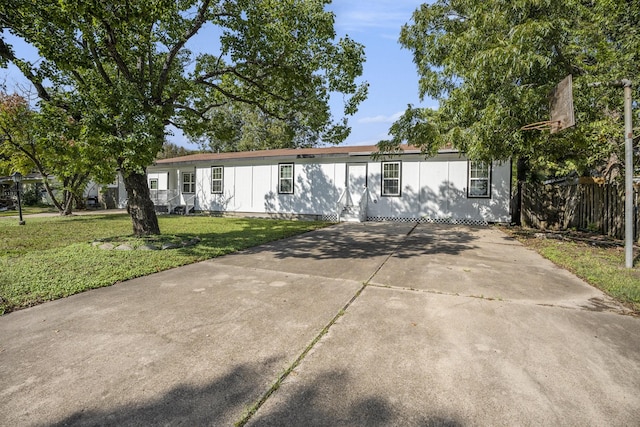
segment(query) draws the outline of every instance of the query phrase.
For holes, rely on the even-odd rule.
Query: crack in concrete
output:
[[[262,396],[247,412],[247,413],[242,419],[235,423],[235,426],[240,427],[245,426],[270,397],[278,390],[280,386],[287,378],[302,362],[319,341],[328,333],[330,329],[357,299],[368,286],[370,286],[370,282],[389,260],[406,241],[415,230],[420,223],[416,223],[412,229],[405,235],[401,242],[395,245],[389,254],[380,264],[371,275],[345,305],[338,312],[311,342],[296,359],[277,379],[274,383]]]
[[[245,426],[274,393],[279,389],[281,385],[297,367],[299,367],[309,353],[324,336],[327,335],[331,328],[347,311],[351,306],[361,295],[367,287],[384,288],[398,291],[411,292],[417,292],[429,294],[461,297],[466,298],[483,300],[493,302],[541,306],[564,309],[594,311],[588,307],[572,307],[546,303],[539,303],[504,299],[497,297],[486,297],[482,295],[468,295],[431,290],[426,290],[371,283],[374,278],[391,258],[395,255],[400,247],[404,244],[419,225],[417,222],[412,229],[407,233],[401,241],[394,246],[390,252],[351,298],[313,339],[302,352],[286,370],[278,377],[274,383],[248,411],[244,417],[235,424],[237,426]],[[603,305],[599,305],[596,311],[605,311],[620,314],[630,314],[610,306],[608,311]]]
[[[605,312],[628,316],[638,317],[637,313],[623,306],[612,306],[597,298],[592,298],[588,301],[594,305],[592,306],[583,305],[579,306],[570,306],[552,303],[537,302],[524,300],[515,300],[498,297],[494,297],[479,295],[454,293],[450,292],[425,289],[420,289],[373,283],[367,283],[367,287],[373,287],[398,291],[409,292],[416,292],[420,293],[438,295],[478,299],[493,302],[503,302],[513,304],[526,305],[530,305],[568,310],[599,312]]]

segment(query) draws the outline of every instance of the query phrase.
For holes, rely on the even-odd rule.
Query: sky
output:
[[[366,62],[364,66],[363,79],[369,82],[369,96],[360,106],[358,113],[349,119],[352,130],[351,134],[342,145],[372,145],[388,137],[389,126],[406,110],[408,103],[416,106],[437,108],[437,101],[429,99],[421,101],[418,94],[418,74],[410,51],[402,48],[398,41],[401,28],[405,23],[410,23],[412,14],[424,1],[412,0],[334,0],[329,9],[336,14],[335,28],[339,37],[348,34],[351,38],[365,46]],[[340,114],[339,105],[334,110],[336,115]]]
[[[418,76],[410,51],[401,48],[398,39],[402,25],[409,23],[413,12],[424,0],[334,0],[328,7],[335,15],[335,28],[338,38],[346,35],[365,46],[366,61],[361,81],[369,82],[369,94],[367,99],[361,104],[357,113],[348,119],[352,130],[350,136],[340,145],[372,145],[388,137],[388,131],[391,125],[405,110],[408,104],[416,106],[437,108],[437,102],[430,99],[420,100],[418,94]],[[25,84],[14,67],[7,70],[0,70],[0,80],[7,84],[9,90],[17,84]],[[172,129],[174,135],[168,137],[169,141],[193,149],[199,149],[198,145],[190,143],[177,129]],[[18,56],[24,55],[30,59],[37,55],[34,50],[22,43],[15,43]],[[336,121],[342,117],[342,99],[338,98],[331,105]],[[33,52],[26,53],[23,49],[28,49]]]

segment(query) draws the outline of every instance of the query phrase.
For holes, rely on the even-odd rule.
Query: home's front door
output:
[[[347,206],[358,206],[364,191],[365,191],[367,184],[367,163],[347,163],[347,180],[346,184],[347,192]]]

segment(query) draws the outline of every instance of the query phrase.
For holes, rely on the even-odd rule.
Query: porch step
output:
[[[354,206],[345,206],[342,211],[340,215],[340,221],[343,222],[360,222],[359,214]]]
[[[184,205],[178,205],[180,206],[176,206],[171,213],[175,214],[184,215],[186,211],[186,206]],[[192,205],[189,209],[188,213],[194,213],[195,211],[194,207]]]

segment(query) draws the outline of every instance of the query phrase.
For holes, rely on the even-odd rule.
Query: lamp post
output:
[[[20,192],[20,185],[22,181],[22,174],[18,172],[14,172],[11,176],[16,186],[16,190],[18,203],[19,215],[19,225],[25,225],[25,221],[23,220],[21,203]]]

